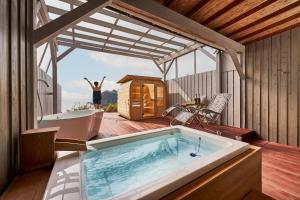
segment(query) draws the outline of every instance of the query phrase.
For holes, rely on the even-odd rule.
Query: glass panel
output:
[[[131,29],[141,32],[145,33],[148,29],[148,28],[135,24],[122,20],[119,20],[117,24],[117,25]]]
[[[192,41],[182,38],[176,37],[171,40],[178,42],[185,44],[188,44],[192,42]]]
[[[136,86],[132,86],[131,96],[132,100],[132,107],[140,107],[141,105],[141,90],[139,85],[134,85]]]
[[[176,61],[173,61],[172,65],[168,73],[166,79],[168,80],[177,78],[176,77]],[[172,61],[170,61],[166,63],[166,67],[168,67],[170,62]]]
[[[164,87],[160,86],[157,86],[157,107],[164,107]]]
[[[153,30],[152,29],[149,33],[149,34],[159,37],[167,39],[171,39],[173,36],[159,31]]]
[[[212,60],[212,59],[208,57],[199,50],[196,50],[196,73],[201,73],[216,70],[216,62]],[[213,48],[205,48],[205,50],[210,51],[208,52],[212,53],[215,51],[211,49]]]
[[[181,77],[189,75],[193,75],[194,73],[194,52],[192,52],[178,58],[178,77]]]
[[[143,84],[143,117],[149,117],[154,116],[155,112],[155,106],[154,102],[155,102],[154,84]]]

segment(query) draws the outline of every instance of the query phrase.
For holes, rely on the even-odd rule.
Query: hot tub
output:
[[[142,132],[134,134],[102,139],[88,142],[89,151],[84,153],[69,155],[58,160],[55,165],[48,184],[44,199],[50,199],[55,197],[55,193],[60,194],[68,194],[68,190],[64,189],[68,183],[67,179],[71,175],[78,181],[75,185],[71,191],[77,191],[77,194],[72,193],[72,199],[85,199],[89,200],[100,199],[159,199],[175,191],[179,188],[208,172],[249,149],[249,144],[189,128],[180,126],[165,128]],[[62,185],[61,190],[56,187],[59,181]]]
[[[68,138],[82,140],[88,140],[98,135],[102,118],[103,116],[103,111],[95,110],[83,110],[79,111],[72,111],[51,115],[44,116],[43,120],[39,124],[39,128],[49,127],[53,127],[57,126],[61,127],[60,132],[55,136],[58,138]]]

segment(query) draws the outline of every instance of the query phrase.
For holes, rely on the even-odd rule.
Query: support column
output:
[[[53,101],[53,114],[57,114],[58,112],[58,91],[57,74],[57,52],[55,48],[54,41],[51,41],[50,47],[51,51],[52,63],[52,77]]]
[[[26,18],[27,28],[27,36],[28,38],[26,43],[27,57],[27,129],[36,128],[37,126],[37,95],[36,97],[37,89],[37,70],[36,53],[36,49],[33,42],[32,37],[30,37],[36,25],[36,0],[31,0],[33,1],[27,1],[27,14]]]
[[[221,52],[219,50],[216,54],[216,91],[217,95],[219,93],[221,93],[221,81],[222,83],[221,76],[221,66],[222,68],[221,64],[220,59],[221,54],[220,56]]]
[[[165,83],[166,79],[166,62],[164,62],[163,65],[163,80]]]

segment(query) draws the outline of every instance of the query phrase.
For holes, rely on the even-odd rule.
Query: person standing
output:
[[[100,85],[98,81],[95,81],[93,85],[87,78],[84,78],[84,80],[86,80],[90,85],[93,90],[93,102],[95,109],[100,109],[101,105],[101,89],[103,82],[106,77],[105,75],[100,83]]]

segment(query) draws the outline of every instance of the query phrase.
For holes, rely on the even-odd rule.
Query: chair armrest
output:
[[[219,113],[214,111],[206,108],[203,108],[198,111],[206,113],[208,114],[210,113],[217,114],[221,114]]]

